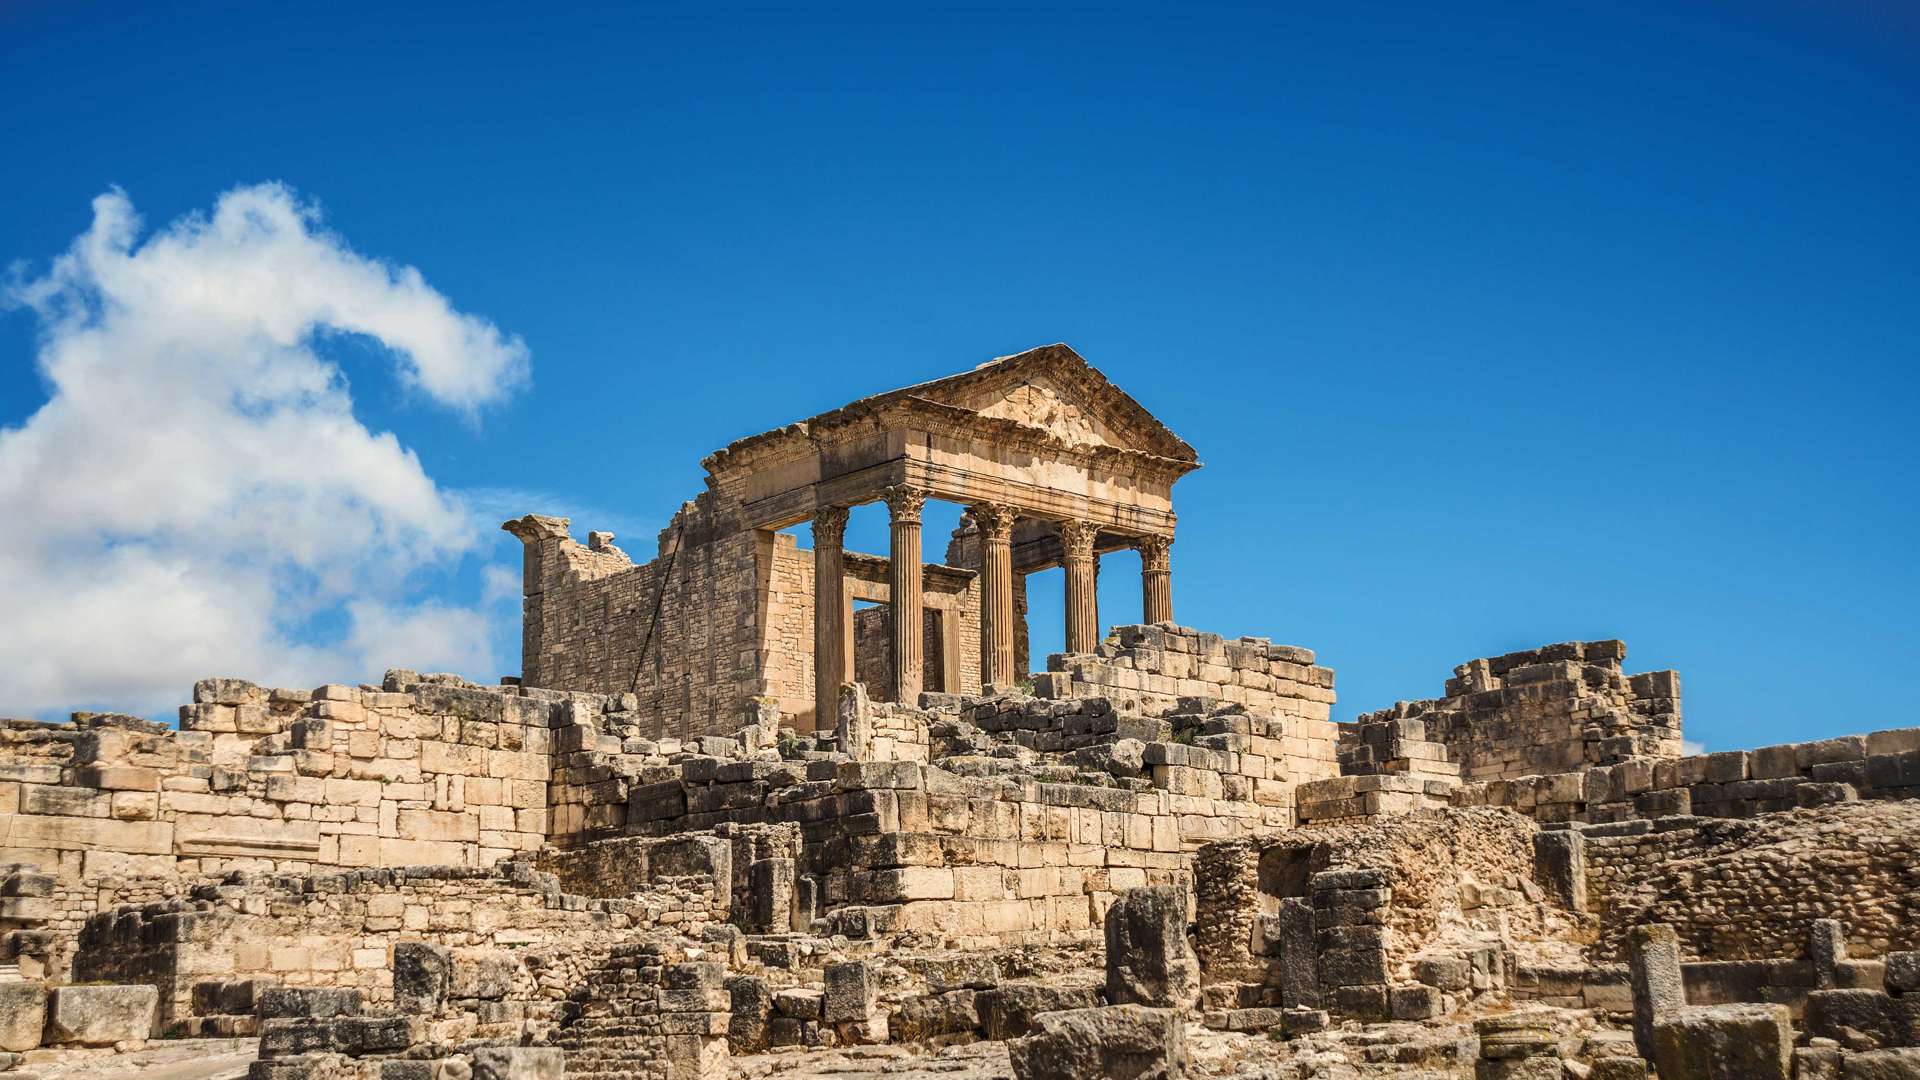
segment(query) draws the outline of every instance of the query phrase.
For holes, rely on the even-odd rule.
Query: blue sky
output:
[[[1470,658],[1568,638],[1624,637],[1631,669],[1680,668],[1691,737],[1719,749],[1916,723],[1900,709],[1920,646],[1914,545],[1920,350],[1920,20],[1897,4],[1164,6],[791,9],[154,5],[0,4],[0,93],[9,104],[0,192],[0,262],[15,261],[16,305],[0,313],[0,425],[20,429],[48,403],[47,313],[16,295],[96,223],[90,201],[118,185],[151,234],[248,184],[285,183],[340,248],[417,271],[459,313],[499,331],[483,394],[395,366],[392,346],[425,323],[317,335],[311,356],[337,367],[367,455],[446,497],[446,515],[407,518],[390,561],[334,553],[270,563],[232,538],[263,527],[228,503],[184,523],[80,521],[84,470],[56,478],[15,461],[15,539],[65,520],[62,549],[114,556],[161,528],[174,555],[224,535],[209,581],[233,567],[267,621],[199,633],[211,588],[129,631],[113,613],[139,593],[100,596],[75,659],[0,706],[30,713],[93,705],[179,700],[223,640],[267,640],[254,667],[366,680],[374,644],[405,654],[410,627],[437,626],[498,672],[517,670],[517,628],[499,576],[518,554],[491,526],[510,509],[566,513],[638,553],[700,482],[699,457],[735,437],[1032,345],[1066,340],[1197,447],[1207,467],[1179,484],[1174,603],[1182,623],[1311,646],[1339,672],[1340,716],[1438,692],[1451,667]],[[1137,619],[1136,564],[1117,556],[1102,577],[1105,621]],[[1035,578],[1036,644],[1058,646],[1057,574]],[[47,572],[41,598],[17,575],[15,602],[54,614],[74,585]],[[17,666],[49,632],[0,621],[0,654]],[[326,438],[262,442],[255,453],[324,463]],[[334,648],[368,596],[387,606],[357,650]],[[320,515],[361,513],[368,500],[340,478]],[[261,542],[298,545],[322,530],[287,526]],[[881,551],[877,515],[867,514],[853,539]],[[67,431],[73,447],[116,438],[102,427]],[[134,398],[170,409],[171,379]]]

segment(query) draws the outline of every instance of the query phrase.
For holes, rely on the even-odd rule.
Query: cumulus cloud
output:
[[[393,433],[371,431],[354,416],[345,376],[322,352],[336,335],[357,335],[384,348],[398,380],[432,402],[468,416],[509,396],[527,378],[527,349],[484,319],[458,312],[415,271],[359,255],[321,227],[318,211],[271,183],[227,192],[209,214],[186,217],[144,238],[131,201],[117,189],[94,199],[92,224],[42,275],[19,277],[7,298],[34,311],[40,327],[37,361],[49,399],[20,426],[0,430],[0,710],[41,714],[82,706],[158,712],[203,674],[234,674],[284,686],[373,676],[386,664],[490,673],[487,600],[473,607],[419,599],[417,577],[447,568],[490,534],[455,495],[440,488]]]

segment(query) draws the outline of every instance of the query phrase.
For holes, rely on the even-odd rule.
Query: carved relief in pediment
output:
[[[1069,445],[1108,445],[1109,441],[1103,437],[1096,422],[1074,403],[1062,397],[1050,387],[1026,382],[1000,399],[979,410],[982,415],[1004,419],[1043,431]]]

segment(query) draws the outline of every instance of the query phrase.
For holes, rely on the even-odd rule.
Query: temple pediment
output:
[[[1077,403],[1062,395],[1059,389],[1042,382],[1029,382],[1021,384],[975,410],[984,416],[1006,420],[1041,431],[1053,438],[1074,446],[1120,446],[1121,440]]]
[[[1192,448],[1065,344],[1055,344],[996,359],[967,372],[896,392],[973,411],[985,417],[1008,420],[1041,432],[1070,446],[1124,448],[1182,461],[1197,460]]]

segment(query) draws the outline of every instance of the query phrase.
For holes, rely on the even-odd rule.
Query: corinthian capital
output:
[[[923,489],[907,485],[895,485],[887,488],[884,494],[884,499],[889,508],[891,521],[895,523],[909,523],[918,524],[921,520],[922,511],[929,493]]]
[[[968,510],[984,539],[1002,542],[1010,542],[1017,515],[1016,508],[1008,504],[987,502],[971,505]]]
[[[1145,536],[1137,539],[1134,545],[1140,554],[1143,572],[1170,572],[1170,549],[1174,538],[1163,536]]]
[[[1059,522],[1058,529],[1064,548],[1066,558],[1073,560],[1088,560],[1093,557],[1095,541],[1100,528],[1095,522],[1074,520]]]
[[[818,509],[812,523],[812,533],[815,547],[842,546],[849,517],[849,508],[844,506],[827,506]]]

